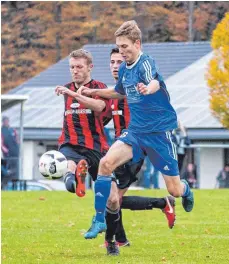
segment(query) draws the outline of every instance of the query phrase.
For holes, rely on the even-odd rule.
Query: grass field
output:
[[[100,235],[97,239],[87,241],[83,238],[83,234],[90,225],[93,212],[93,192],[88,192],[86,197],[81,199],[67,192],[2,192],[2,263],[19,264],[48,263],[46,264],[85,263],[125,263],[133,264],[156,263],[172,263],[176,264],[183,263],[211,263],[218,264],[229,263],[229,190],[197,190],[195,194],[196,203],[193,212],[185,213],[182,208],[181,201],[177,200],[176,210],[177,214],[177,222],[173,230],[169,230],[164,216],[159,210],[147,211],[133,211],[125,210],[123,214],[124,224],[131,244],[130,248],[121,248],[121,255],[117,257],[109,257],[105,255],[105,250],[102,246],[104,239],[104,235]],[[158,197],[166,195],[166,191],[156,190],[149,190],[145,191],[130,191],[128,195],[154,196]]]

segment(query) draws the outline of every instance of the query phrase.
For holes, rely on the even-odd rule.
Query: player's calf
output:
[[[120,218],[119,212],[119,208],[115,210],[113,210],[107,207],[106,210],[106,220],[107,228],[105,236],[105,240],[108,241],[113,241],[115,236],[116,230],[118,226],[118,222]]]
[[[186,180],[182,180],[182,181],[184,185],[184,191],[182,197],[182,204],[185,211],[188,212],[192,211],[192,210],[194,206],[194,197],[193,193],[190,188],[187,181]]]

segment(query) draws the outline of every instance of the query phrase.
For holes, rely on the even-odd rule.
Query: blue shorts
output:
[[[175,176],[179,175],[177,156],[175,143],[173,142],[170,131],[164,132],[140,133],[134,133],[126,129],[118,139],[126,144],[131,145],[133,150],[133,162],[137,162],[144,157],[145,153],[149,158],[154,167],[158,170],[163,174],[170,176]]]

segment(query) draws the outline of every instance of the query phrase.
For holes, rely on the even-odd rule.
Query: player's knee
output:
[[[74,172],[75,171],[77,166],[75,162],[71,160],[68,160],[68,170],[72,172]]]
[[[177,187],[173,185],[168,188],[168,192],[174,197],[179,197],[183,194],[182,193],[180,189],[178,185]]]
[[[174,197],[181,197],[182,194],[180,189],[178,188],[169,188],[168,191],[170,194],[171,195]]]
[[[108,208],[115,209],[117,209],[119,206],[119,196],[117,194],[113,194],[112,196],[111,194],[107,202],[107,204]]]
[[[111,161],[109,161],[111,160],[105,157],[104,157],[100,160],[100,164],[99,168],[101,172],[102,170],[102,173],[106,175],[110,175],[113,171],[113,165]]]

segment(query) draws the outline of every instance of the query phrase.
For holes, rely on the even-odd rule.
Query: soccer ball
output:
[[[61,153],[57,151],[53,150],[52,150],[45,153],[40,157],[39,164],[39,170],[42,175],[46,178],[49,179],[58,179],[62,177],[67,171],[67,160],[65,156]]]

